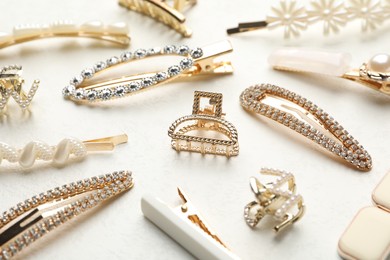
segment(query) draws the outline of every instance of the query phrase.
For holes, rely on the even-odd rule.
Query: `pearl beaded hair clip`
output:
[[[70,21],[58,21],[51,24],[46,24],[42,25],[38,24],[33,24],[21,25],[14,27],[12,35],[4,32],[0,33],[0,48],[4,48],[13,45],[42,38],[59,37],[84,37],[108,41],[124,46],[129,45],[130,41],[128,25],[122,22],[106,25],[99,21],[93,21],[78,25]]]
[[[293,48],[284,48],[276,51],[269,56],[269,62],[272,67],[277,70],[300,72],[316,73],[321,74],[339,77],[358,82],[373,89],[385,94],[390,95],[390,55],[386,54],[378,54],[373,56],[368,62],[364,63],[357,69],[350,69],[351,54],[345,53],[341,53]]]
[[[77,216],[91,209],[132,188],[134,184],[132,173],[128,171],[119,171],[82,180],[58,187],[32,197],[20,203],[6,211],[0,216],[0,259],[9,259],[15,256],[38,239]]]
[[[51,161],[55,164],[60,165],[64,164],[68,161],[70,156],[72,155],[76,158],[82,158],[86,156],[88,152],[99,151],[112,151],[116,145],[126,143],[128,139],[126,133],[121,135],[115,136],[91,140],[83,141],[73,138],[68,138],[64,139],[55,146],[51,146],[45,143],[38,141],[33,141],[29,143],[22,149],[18,149],[9,145],[4,143],[0,143],[0,165],[3,159],[13,163],[19,163],[20,166],[24,168],[28,168],[33,166],[36,160]]]
[[[348,4],[344,1],[332,0],[321,0],[311,1],[311,8],[300,7],[295,0],[281,0],[278,7],[272,7],[272,15],[267,16],[266,20],[257,22],[240,23],[237,28],[232,28],[227,30],[227,34],[232,34],[266,28],[272,29],[280,27],[284,29],[284,37],[289,38],[292,36],[298,37],[301,31],[306,30],[308,26],[319,22],[323,22],[323,31],[326,36],[332,32],[337,33],[341,27],[354,20],[361,20],[362,24],[362,31],[374,30],[386,20],[390,18],[390,5],[388,1],[384,4],[377,0],[350,0]]]

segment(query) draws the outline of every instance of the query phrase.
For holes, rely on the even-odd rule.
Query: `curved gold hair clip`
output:
[[[248,88],[243,91],[240,97],[241,106],[247,110],[267,117],[291,129],[313,141],[344,160],[357,169],[365,171],[371,170],[372,166],[372,162],[371,157],[359,142],[355,139],[332,117],[310,101],[291,91],[271,84],[260,84]]]
[[[8,259],[15,256],[21,251],[34,242],[51,231],[79,215],[132,188],[134,184],[133,180],[132,173],[128,171],[119,171],[82,180],[49,190],[24,201],[4,212],[0,218],[0,259]]]
[[[13,45],[43,38],[60,37],[84,37],[102,40],[112,42],[124,46],[129,45],[130,41],[128,25],[125,23],[117,23],[106,25],[99,21],[93,21],[78,25],[70,21],[58,21],[51,24],[30,24],[15,26],[12,34],[4,33],[0,33],[0,48],[4,48]]]
[[[180,12],[184,9],[195,4],[196,4],[197,0],[173,0],[173,6],[168,5],[165,0],[119,0],[119,4],[124,7],[151,17],[152,18],[172,28],[185,37],[191,37],[193,31],[185,25],[186,17]]]

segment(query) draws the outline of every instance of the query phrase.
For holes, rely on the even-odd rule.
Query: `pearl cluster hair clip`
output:
[[[380,25],[386,20],[390,18],[390,5],[389,1],[383,3],[377,0],[352,0],[348,1],[330,0],[312,0],[309,8],[302,7],[294,0],[281,0],[278,7],[272,7],[272,14],[267,16],[266,20],[257,22],[240,23],[237,28],[232,28],[227,30],[227,34],[232,34],[266,28],[272,29],[280,27],[284,29],[284,37],[289,38],[292,36],[298,37],[301,31],[306,30],[308,26],[319,22],[323,23],[323,31],[326,36],[332,32],[337,33],[340,29],[348,23],[355,20],[361,20],[363,32],[376,29]]]
[[[93,21],[78,25],[70,21],[58,21],[51,24],[33,24],[21,25],[14,27],[12,34],[4,33],[0,33],[0,48],[2,48],[21,43],[42,38],[59,37],[84,37],[103,40],[126,46],[130,43],[128,24],[122,22],[106,25],[99,21]]]

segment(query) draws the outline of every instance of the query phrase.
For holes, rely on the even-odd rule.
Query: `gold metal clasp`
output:
[[[127,143],[128,139],[128,138],[127,134],[123,134],[121,135],[120,135],[108,137],[96,139],[91,140],[83,141],[83,143],[86,147],[88,151],[109,151],[113,150],[116,146],[120,144]]]

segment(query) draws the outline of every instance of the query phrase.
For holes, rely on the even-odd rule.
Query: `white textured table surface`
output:
[[[32,259],[180,259],[191,258],[190,254],[143,217],[140,207],[140,197],[146,193],[152,193],[173,204],[178,201],[176,187],[181,186],[221,238],[238,255],[245,259],[337,259],[337,244],[339,237],[359,208],[371,204],[371,191],[389,169],[390,121],[390,99],[355,83],[342,80],[283,73],[271,70],[265,61],[271,51],[282,46],[305,46],[351,52],[357,66],[374,54],[388,51],[389,23],[375,32],[362,36],[357,23],[342,30],[341,35],[324,38],[315,25],[299,39],[290,41],[283,40],[281,31],[261,31],[228,37],[224,31],[238,22],[261,19],[268,9],[268,5],[258,1],[201,1],[187,13],[187,24],[195,31],[191,39],[183,39],[171,30],[149,18],[119,7],[115,0],[80,1],[38,0],[1,0],[0,5],[2,12],[0,29],[7,32],[15,25],[26,23],[47,23],[57,20],[73,20],[78,23],[96,19],[108,22],[126,21],[130,24],[132,40],[131,49],[184,43],[200,47],[229,37],[235,50],[230,56],[235,68],[234,75],[206,80],[183,81],[98,107],[79,106],[63,100],[61,91],[72,76],[99,60],[121,53],[120,49],[88,39],[53,39],[36,41],[0,50],[1,65],[20,64],[24,66],[24,77],[28,84],[35,78],[41,79],[41,86],[31,106],[32,115],[23,118],[16,108],[11,115],[0,117],[0,141],[21,147],[31,140],[40,140],[53,144],[68,136],[86,139],[108,136],[125,132],[129,135],[129,144],[119,146],[114,152],[90,155],[86,160],[61,168],[41,166],[29,172],[5,166],[0,169],[0,210],[5,210],[16,203],[40,192],[73,181],[115,170],[128,169],[133,171],[136,183],[133,189],[97,210],[75,220],[37,242],[20,255]],[[370,173],[361,173],[336,160],[323,150],[295,134],[263,118],[257,119],[248,115],[239,105],[238,96],[249,85],[262,82],[273,83],[297,92],[311,100],[337,119],[372,155],[374,167]],[[218,157],[184,153],[178,154],[171,149],[167,129],[174,120],[191,112],[194,90],[221,92],[224,96],[223,111],[239,131],[240,155],[229,160]],[[243,206],[253,198],[247,181],[262,167],[273,167],[295,172],[299,192],[304,196],[307,212],[303,219],[283,234],[275,235],[266,220],[257,230],[251,230],[243,221]]]

